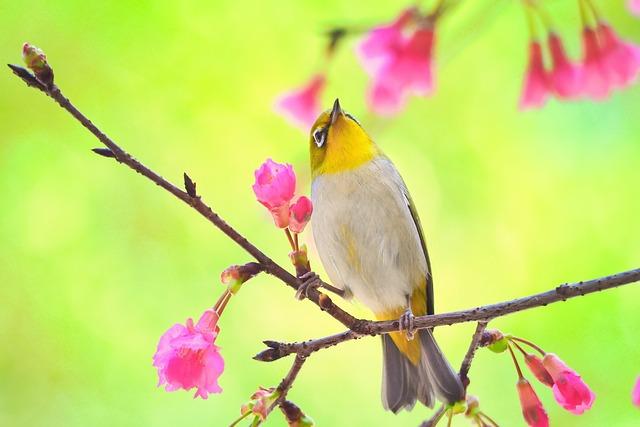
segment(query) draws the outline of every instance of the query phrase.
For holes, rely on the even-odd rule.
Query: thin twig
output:
[[[459,371],[459,375],[466,389],[469,383],[468,374],[474,357],[477,349],[479,347],[482,335],[488,324],[488,321],[479,321],[466,354],[464,358]]]
[[[306,360],[308,355],[306,354],[300,353],[297,354],[291,367],[288,373],[282,380],[278,386],[275,392],[279,393],[276,399],[269,407],[266,412],[266,417],[280,404],[285,401],[287,395]]]
[[[466,354],[463,360],[459,371],[459,375],[466,389],[469,383],[468,373],[476,351],[480,344],[483,333],[487,326],[488,322],[486,321],[479,321]],[[420,424],[420,427],[431,427],[435,426],[442,416],[445,410],[445,406],[441,405],[438,409],[429,419]]]

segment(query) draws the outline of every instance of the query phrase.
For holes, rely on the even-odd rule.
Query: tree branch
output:
[[[558,286],[552,290],[516,299],[494,304],[459,311],[416,317],[414,321],[416,329],[431,328],[444,325],[450,325],[473,321],[487,322],[495,318],[524,310],[547,305],[572,298],[640,281],[640,269],[636,269],[596,279]],[[398,330],[398,320],[390,321],[365,321],[361,325],[361,332],[347,331],[326,337],[299,342],[289,343],[280,343],[269,341],[269,348],[254,357],[258,360],[271,361],[300,351],[304,351],[310,354],[316,351],[358,338],[364,334],[373,336]]]

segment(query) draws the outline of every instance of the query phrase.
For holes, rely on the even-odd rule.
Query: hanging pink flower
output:
[[[549,421],[548,416],[542,404],[530,383],[524,378],[520,378],[517,384],[517,388],[521,405],[523,416],[529,427],[549,427]]]
[[[374,77],[384,65],[400,51],[405,43],[406,37],[403,33],[408,24],[410,24],[417,14],[417,9],[414,7],[403,10],[393,23],[373,28],[359,44],[356,49],[357,55],[363,67],[370,76]]]
[[[524,110],[543,107],[549,95],[549,83],[547,74],[545,70],[541,44],[535,40],[531,40],[529,47],[529,60],[527,69],[525,73],[520,101],[520,109]]]
[[[581,414],[588,409],[590,409],[595,399],[595,395],[592,391],[575,371],[570,368],[560,359],[554,353],[547,353],[543,359],[543,364],[546,369],[554,380],[553,393],[556,400],[563,408],[575,414]]]
[[[597,34],[602,54],[602,61],[608,72],[610,79],[612,85],[622,88],[632,84],[640,72],[640,47],[631,43],[623,41],[620,39],[611,26],[604,22],[599,22],[597,29]]]
[[[276,101],[275,110],[289,120],[295,125],[302,127],[305,131],[311,127],[322,110],[321,97],[323,91],[326,85],[326,76],[323,74],[316,74],[302,87],[291,91],[280,96]]]
[[[639,376],[636,381],[632,391],[632,402],[635,406],[640,407],[640,376]]]
[[[301,233],[310,219],[313,211],[313,206],[311,200],[305,196],[301,196],[295,203],[290,206],[290,220],[289,227],[291,231],[297,233]]]
[[[153,364],[158,370],[159,381],[158,386],[165,384],[165,390],[172,391],[180,389],[189,390],[196,388],[195,397],[207,398],[209,393],[220,393],[222,390],[217,382],[224,369],[224,361],[215,342],[220,329],[217,325],[218,315],[214,310],[206,310],[195,326],[191,318],[187,319],[186,325],[176,324],[163,334],[158,344],[156,353],[153,357]]]
[[[640,0],[628,0],[627,4],[630,11],[635,15],[640,16]]]
[[[558,98],[565,99],[574,99],[580,95],[582,84],[581,80],[580,67],[572,63],[567,57],[562,40],[556,33],[550,32],[548,38],[548,44],[552,60],[552,68],[548,75],[549,82],[551,89]]]
[[[296,183],[296,178],[293,168],[290,164],[280,164],[275,162],[268,158],[255,172],[255,181],[252,187],[258,201],[266,207],[273,216],[276,226],[283,228],[289,226],[289,204],[294,194]]]
[[[544,367],[543,364],[542,359],[534,354],[528,353],[525,357],[525,361],[530,370],[539,381],[544,384],[550,387],[554,386],[554,382],[551,376]]]
[[[365,69],[372,76],[372,83],[368,93],[368,103],[371,110],[381,115],[393,115],[402,109],[409,95],[428,96],[433,92],[433,53],[435,40],[434,23],[430,17],[420,17],[416,9],[407,9],[391,24],[373,29],[366,38],[362,41],[357,50],[360,61]]]
[[[595,30],[585,26],[582,36],[583,48],[582,73],[582,81],[584,94],[596,100],[602,100],[609,96],[611,89],[611,84],[609,75],[605,62],[603,52],[599,44],[597,35]]]

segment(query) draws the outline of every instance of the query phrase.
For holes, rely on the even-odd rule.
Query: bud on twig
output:
[[[54,74],[50,66],[48,65],[45,53],[39,48],[28,43],[24,43],[23,48],[23,59],[26,65],[34,74],[38,81],[49,89],[53,87]]]
[[[92,151],[97,154],[104,157],[111,158],[115,158],[115,154],[109,149],[107,148],[93,148]]]
[[[199,196],[197,196],[196,188],[196,184],[185,172],[184,175],[184,183],[185,189],[187,192],[189,196],[194,197],[194,198]]]
[[[280,408],[286,419],[289,427],[310,427],[315,425],[314,421],[309,417],[302,412],[302,411],[297,405],[290,401],[285,400],[280,403]]]

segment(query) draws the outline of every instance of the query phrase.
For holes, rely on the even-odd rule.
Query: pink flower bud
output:
[[[313,206],[311,200],[305,196],[301,196],[295,203],[290,206],[290,220],[289,227],[291,231],[297,233],[301,233],[310,219],[313,211]]]
[[[252,414],[259,420],[264,421],[267,416],[267,410],[280,394],[274,390],[276,388],[266,388],[261,387],[251,396],[251,400],[241,406],[241,413],[242,417]]]
[[[620,39],[612,27],[604,22],[599,22],[597,29],[597,34],[602,55],[602,60],[611,84],[620,88],[623,88],[633,83],[640,72],[640,47],[631,43],[626,42]]]
[[[549,421],[548,416],[541,402],[529,382],[525,378],[520,378],[517,384],[517,388],[521,405],[523,415],[525,420],[530,427],[549,427]]]
[[[631,13],[637,16],[640,16],[640,0],[628,0],[627,4],[629,9]]]
[[[275,110],[296,125],[302,127],[305,131],[311,127],[322,110],[321,97],[323,91],[326,85],[326,78],[324,74],[316,74],[304,85],[301,88],[293,90],[282,95],[276,101]]]
[[[189,390],[196,388],[195,397],[207,398],[209,393],[220,393],[222,390],[217,382],[224,369],[224,361],[218,347],[214,344],[220,329],[217,325],[218,315],[212,310],[206,310],[195,326],[191,317],[186,321],[186,325],[176,324],[163,334],[158,344],[156,353],[153,357],[153,364],[158,370],[159,381],[158,386],[165,384],[165,391],[174,391],[180,389]]]
[[[539,42],[534,40],[530,42],[529,49],[529,58],[528,67],[525,73],[520,101],[520,109],[523,110],[542,107],[546,102],[549,95],[549,82],[547,74],[544,67],[542,48]]]
[[[595,399],[595,395],[592,391],[575,371],[570,368],[560,359],[554,353],[547,353],[543,359],[543,363],[544,367],[554,380],[553,393],[556,400],[563,408],[575,414],[581,414],[592,406]]]
[[[48,65],[45,53],[39,48],[28,43],[24,43],[22,51],[22,54],[24,62],[29,69],[33,71],[36,77],[40,82],[49,87],[53,86],[53,77],[54,79],[53,71],[49,65]]]
[[[582,35],[583,52],[582,67],[582,84],[585,95],[597,100],[601,100],[607,98],[611,91],[611,85],[609,75],[604,62],[604,54],[598,42],[598,38],[594,29],[585,26]]]
[[[554,382],[551,376],[544,367],[543,363],[541,358],[533,354],[528,353],[525,357],[525,361],[530,370],[539,381],[544,384],[550,387],[554,386]]]
[[[280,164],[275,162],[268,158],[255,172],[255,182],[253,185],[253,190],[258,201],[268,209],[273,217],[276,227],[285,228],[289,225],[289,203],[293,197],[296,184],[296,177],[291,164]]]
[[[636,382],[632,391],[632,402],[635,406],[640,407],[640,376],[639,376],[636,381]]]

